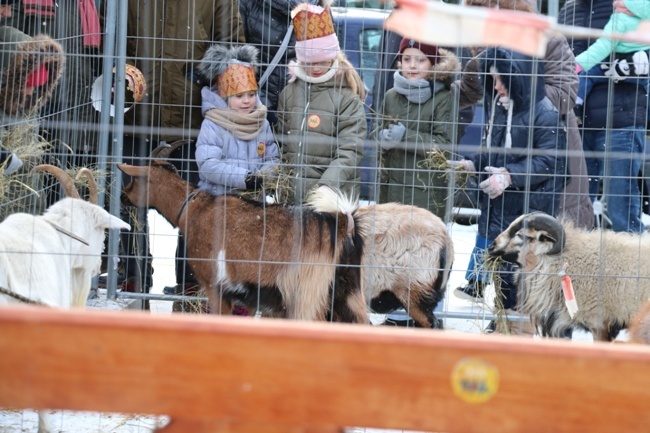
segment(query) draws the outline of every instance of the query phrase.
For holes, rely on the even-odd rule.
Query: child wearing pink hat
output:
[[[443,174],[423,168],[423,162],[434,149],[444,150],[451,142],[451,133],[456,117],[453,107],[453,99],[450,87],[455,75],[460,71],[460,62],[452,52],[438,47],[403,38],[399,47],[399,68],[394,74],[394,86],[385,95],[380,111],[378,126],[372,135],[381,149],[382,173],[379,202],[383,203],[394,202],[418,206],[429,210],[444,219],[446,206],[446,181]]]
[[[282,143],[283,165],[287,172],[291,173],[293,196],[290,201],[300,203],[311,189],[324,185],[341,189],[349,193],[358,193],[360,184],[360,165],[367,128],[363,103],[364,87],[359,75],[340,49],[329,8],[302,3],[293,9],[292,16],[296,38],[295,48],[297,61],[290,63],[290,82],[282,91],[279,98],[277,131],[279,139]]]

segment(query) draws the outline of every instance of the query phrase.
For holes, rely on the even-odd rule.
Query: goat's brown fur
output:
[[[150,167],[139,167],[122,164],[117,167],[134,179],[123,189],[123,201],[127,204],[155,209],[182,233],[186,240],[189,261],[195,276],[208,295],[212,311],[230,314],[231,306],[226,292],[236,285],[263,290],[279,290],[286,307],[286,317],[302,320],[325,320],[328,316],[328,302],[334,283],[337,264],[342,261],[360,261],[362,242],[355,246],[353,238],[346,236],[348,229],[348,217],[343,214],[320,213],[304,208],[260,203],[232,195],[214,196],[200,191],[182,179],[168,162],[153,160]],[[352,322],[369,323],[359,282],[358,289],[349,292],[344,300],[338,304],[335,299],[333,317]],[[184,206],[188,194],[195,195]],[[352,310],[351,314],[337,313],[337,308],[347,313]]]

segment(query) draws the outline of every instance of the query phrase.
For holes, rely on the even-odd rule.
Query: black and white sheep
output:
[[[418,327],[429,328],[440,326],[433,312],[440,300],[444,298],[446,287],[453,264],[454,252],[453,242],[443,221],[428,210],[414,206],[391,203],[358,207],[353,213],[358,230],[364,242],[364,250],[361,262],[361,270],[365,297],[367,304],[372,311],[383,314],[392,312],[403,307],[413,319]],[[326,205],[335,202],[334,197],[321,201],[314,197],[308,197],[308,205],[320,211],[334,211]]]
[[[595,340],[612,341],[620,330],[628,327],[632,319],[644,303],[650,299],[650,236],[644,234],[640,236],[608,231],[587,231],[573,227],[570,223],[562,223],[555,218],[544,213],[537,212],[520,216],[502,233],[498,236],[488,250],[489,254],[518,264],[518,304],[522,313],[530,315],[533,324],[541,328],[542,336],[560,337],[568,330],[576,327],[591,331]],[[561,272],[565,267],[573,286],[578,309],[572,318],[569,312],[563,293]]]

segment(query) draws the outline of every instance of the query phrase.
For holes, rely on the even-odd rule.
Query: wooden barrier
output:
[[[406,429],[441,432],[627,432],[647,432],[650,427],[650,347],[600,343],[590,344],[409,329],[228,317],[179,315],[153,316],[139,312],[63,311],[33,307],[1,308],[0,314],[0,406],[7,408],[43,408],[171,415],[173,421],[162,430],[166,433],[227,432],[336,432],[347,426]]]

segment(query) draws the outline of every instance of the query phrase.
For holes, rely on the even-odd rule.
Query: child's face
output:
[[[402,76],[412,81],[420,79],[427,79],[431,72],[432,63],[429,59],[423,52],[416,48],[411,47],[405,49],[402,54],[401,59],[400,68]]]
[[[257,95],[255,91],[248,91],[237,94],[228,97],[227,103],[229,108],[235,110],[245,113],[251,113],[255,108],[257,99]]]
[[[508,97],[509,95],[508,91],[504,85],[502,81],[500,76],[496,74],[492,74],[492,76],[494,80],[494,87],[498,94],[502,97]]]
[[[326,60],[326,61],[314,63],[304,63],[303,66],[306,75],[315,78],[319,77],[327,73],[332,66],[334,61],[332,60]]]

